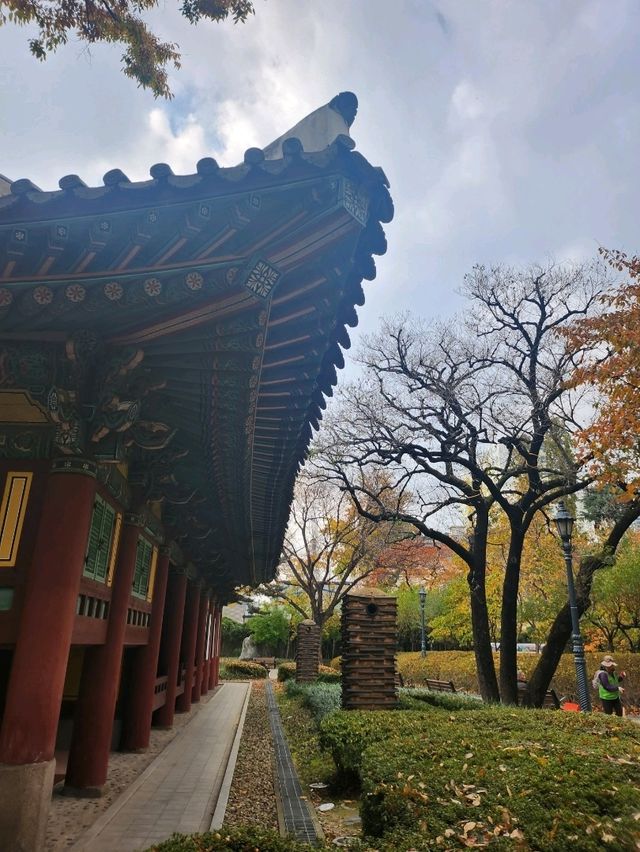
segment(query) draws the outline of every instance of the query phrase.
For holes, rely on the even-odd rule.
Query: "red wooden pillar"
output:
[[[165,615],[166,626],[165,633],[167,682],[166,699],[165,704],[157,710],[155,722],[158,726],[169,727],[173,724],[175,710],[178,674],[180,665],[180,653],[185,607],[185,601],[187,586],[187,574],[171,574],[169,578],[166,598]]]
[[[213,629],[213,620],[212,615],[213,599],[212,592],[209,592],[207,603],[207,622],[206,645],[204,670],[202,686],[202,695],[206,694],[210,687],[209,683],[210,679],[212,651]]]
[[[217,643],[216,666],[216,686],[219,681],[220,660],[222,641],[222,613],[223,607],[221,603],[218,608],[217,619]]]
[[[140,521],[136,515],[125,517],[116,563],[105,643],[86,648],[65,780],[65,787],[99,794],[106,781],[115,709],[119,689],[124,641],[130,597],[134,574],[138,539],[140,531]]]
[[[159,556],[153,593],[148,643],[136,650],[132,669],[131,688],[124,714],[122,738],[122,747],[127,750],[136,751],[148,749],[149,744],[158,662],[169,570],[169,551],[162,551]]]
[[[221,621],[222,607],[217,605],[214,619],[215,629],[215,638],[213,664],[214,673],[213,684],[214,687],[218,685],[219,681],[219,667],[221,643]]]
[[[199,702],[201,697],[204,669],[204,659],[208,606],[208,594],[203,589],[200,594],[198,621],[195,654],[195,680],[192,691],[192,702]]]
[[[185,690],[178,698],[176,705],[176,712],[187,712],[191,709],[195,661],[195,654],[199,612],[200,594],[200,586],[192,580],[188,586],[183,633],[183,661],[185,665]]]
[[[216,672],[217,662],[216,663],[217,654],[218,634],[217,617],[218,605],[216,600],[212,601],[211,622],[211,654],[209,680],[209,688],[212,689],[217,686]]]
[[[92,462],[74,458],[54,460],[48,481],[32,561],[26,576],[24,598],[0,735],[0,848],[38,848],[46,824],[54,772],[54,749],[68,658],[96,488],[96,467]],[[27,775],[21,778],[22,769]]]

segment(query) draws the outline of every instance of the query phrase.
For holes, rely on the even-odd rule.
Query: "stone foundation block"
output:
[[[23,765],[14,765],[0,764],[0,849],[4,852],[39,852],[43,847],[55,773],[55,760]]]

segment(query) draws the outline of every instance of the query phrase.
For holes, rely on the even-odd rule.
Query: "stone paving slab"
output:
[[[208,830],[215,807],[250,684],[243,682],[229,682],[224,685],[192,721],[188,723],[136,781],[113,804],[78,841],[72,848],[77,852],[132,852],[143,849],[168,838],[174,832],[189,833]]]

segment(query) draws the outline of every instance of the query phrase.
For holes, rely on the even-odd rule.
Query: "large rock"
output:
[[[258,650],[256,645],[255,645],[251,636],[247,636],[243,641],[240,655],[239,659],[244,660],[249,660],[254,658],[258,656]]]

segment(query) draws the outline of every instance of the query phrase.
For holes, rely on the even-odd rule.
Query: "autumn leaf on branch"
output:
[[[180,55],[177,43],[160,41],[139,15],[159,6],[159,0],[0,0],[0,25],[11,23],[22,26],[32,24],[38,28],[38,36],[29,39],[30,52],[37,58],[43,60],[74,36],[88,45],[102,42],[122,44],[125,49],[122,58],[124,75],[138,81],[139,85],[152,91],[155,97],[172,98],[168,80],[168,68],[180,69]],[[255,10],[252,0],[185,0],[179,10],[190,23],[196,24],[203,19],[220,22],[230,17],[235,23],[244,22]]]

